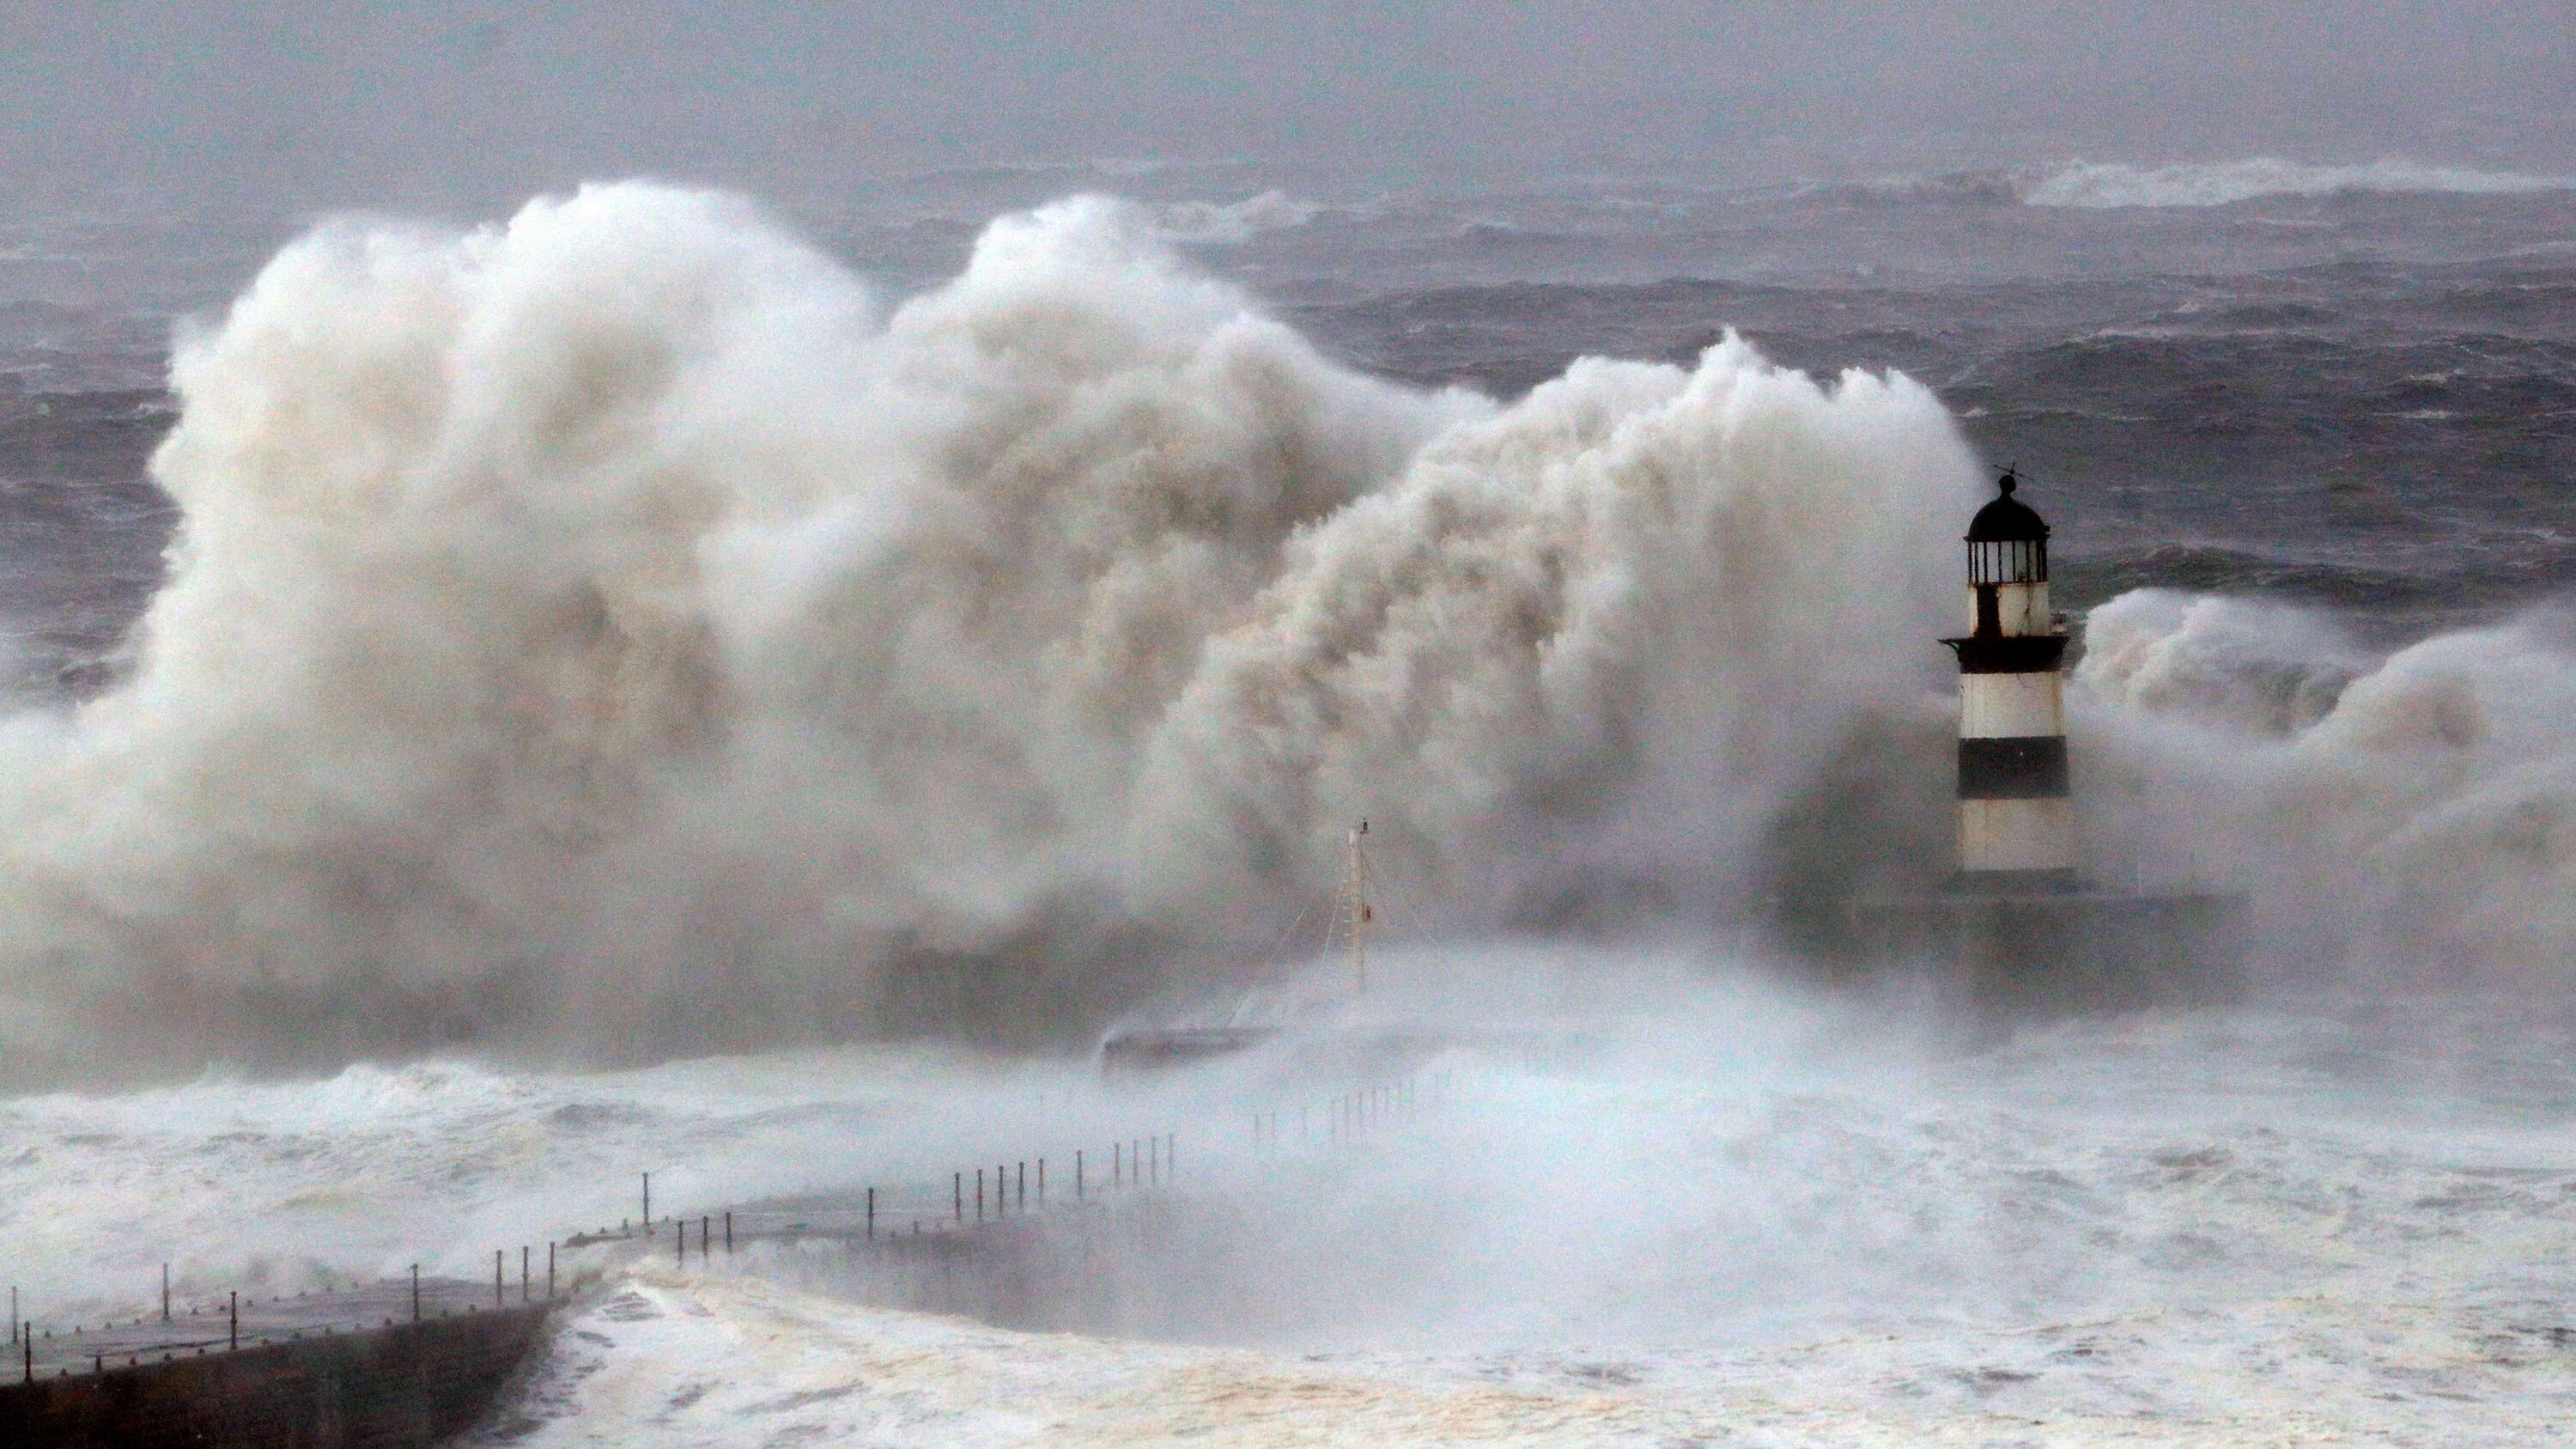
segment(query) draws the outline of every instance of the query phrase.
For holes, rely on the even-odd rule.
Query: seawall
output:
[[[532,1306],[476,1313],[211,1355],[0,1386],[0,1444],[16,1449],[151,1449],[184,1445],[207,1449],[382,1449],[432,1445],[468,1426],[490,1406],[501,1388],[542,1337],[548,1309]]]

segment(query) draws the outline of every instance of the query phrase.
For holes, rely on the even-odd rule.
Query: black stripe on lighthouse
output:
[[[1985,635],[1941,640],[1957,654],[1962,674],[2056,673],[2069,642],[2063,635]]]
[[[1958,740],[1958,799],[2026,799],[2065,798],[2070,794],[2066,744],[2062,735],[1999,737],[1964,737]]]

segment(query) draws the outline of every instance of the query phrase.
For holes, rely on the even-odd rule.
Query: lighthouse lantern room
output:
[[[1958,758],[1958,885],[1971,890],[2077,889],[2060,671],[2067,641],[2048,605],[2047,524],[2015,495],[2019,480],[2007,470],[1998,481],[1998,495],[1976,513],[1965,536],[1970,588],[1970,633],[1942,641],[1956,652],[1962,681]]]

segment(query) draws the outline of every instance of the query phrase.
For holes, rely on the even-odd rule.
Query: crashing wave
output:
[[[1391,871],[1465,895],[1594,832],[1697,857],[1738,855],[1844,719],[1938,676],[1923,646],[1949,601],[1944,556],[1919,549],[1973,494],[1974,467],[1938,400],[1912,381],[1856,373],[1822,385],[1730,338],[1690,368],[1586,360],[1517,403],[1393,386],[1335,366],[1243,294],[1182,267],[1139,208],[1082,199],[993,223],[956,280],[889,310],[834,263],[734,199],[631,183],[533,203],[507,224],[458,236],[404,226],[334,224],[282,251],[222,320],[183,336],[172,368],[182,413],[153,466],[184,518],[123,682],[69,716],[25,715],[0,727],[0,994],[78,1016],[171,1023],[203,1044],[286,1042],[315,1056],[497,1031],[660,1049],[869,1028],[892,1001],[945,1001],[914,978],[941,962],[980,961],[987,1009],[1034,1031],[1096,1010],[1135,978],[1134,940],[1099,933],[1121,919],[1200,939],[1248,929],[1329,877],[1340,825],[1370,816]]]
[[[0,1027],[7,1062],[98,1059],[111,1040],[177,1069],[223,1054],[329,1060],[477,1035],[646,1053],[933,1024],[1022,1039],[1082,1032],[1157,985],[1156,964],[1268,937],[1332,882],[1340,830],[1368,817],[1387,877],[1442,925],[1495,927],[1572,870],[1608,863],[1686,909],[1726,909],[1782,885],[1785,818],[1803,802],[1840,801],[1795,849],[1830,870],[1942,835],[1943,633],[1957,609],[1955,538],[1977,471],[1941,402],[1901,375],[1808,378],[1731,336],[1685,367],[1586,358],[1516,401],[1399,386],[1335,365],[1249,297],[1177,260],[1151,210],[1086,198],[995,221],[954,280],[894,306],[739,200],[632,183],[590,187],[465,235],[379,223],[330,225],[284,249],[224,317],[183,335],[172,368],[181,415],[152,465],[183,521],[119,682],[79,708],[0,721]],[[2543,970],[2576,935],[2572,652],[2537,618],[2373,658],[2305,615],[2150,594],[2099,609],[2079,695],[2091,849],[2224,858],[2229,879],[2329,930],[2362,919],[2473,959]]]
[[[2576,930],[2576,629],[2565,612],[2544,608],[2491,627],[2437,634],[2382,658],[2362,658],[2326,615],[2257,601],[2141,591],[2095,609],[2076,683],[2105,733],[2106,774],[2133,776],[2123,834],[2164,837],[2229,858],[2235,878],[2259,882],[2311,961],[2359,960],[2371,971],[2425,981],[2538,988],[2561,979]]]
[[[1241,244],[1267,232],[1291,229],[1308,224],[1318,213],[1319,207],[1273,188],[1233,203],[1194,201],[1167,204],[1156,210],[1156,233],[1165,241],[1186,244]]]

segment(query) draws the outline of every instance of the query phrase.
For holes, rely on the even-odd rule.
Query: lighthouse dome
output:
[[[1965,538],[1970,543],[2044,540],[2050,535],[2049,527],[2034,510],[2014,497],[2019,480],[2008,470],[1998,480],[1998,495],[1974,515]]]

